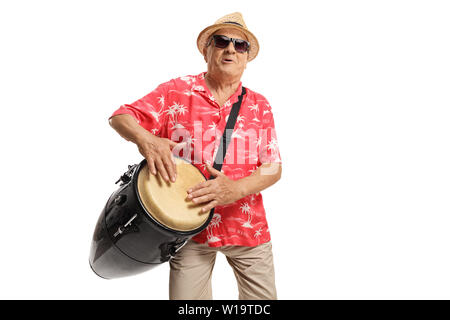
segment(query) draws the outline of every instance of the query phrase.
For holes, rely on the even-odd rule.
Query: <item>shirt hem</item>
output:
[[[257,247],[256,246],[269,242],[270,240],[271,242],[271,238],[269,234],[265,239],[263,239],[259,242],[255,243],[247,241],[244,240],[246,239],[240,239],[224,241],[218,241],[210,243],[209,244],[207,240],[203,241],[200,239],[192,238],[190,239],[194,241],[201,244],[206,244],[210,247],[220,247],[233,245],[234,246]]]

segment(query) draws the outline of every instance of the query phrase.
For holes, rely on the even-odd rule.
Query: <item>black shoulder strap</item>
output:
[[[231,138],[235,125],[240,108],[242,103],[243,97],[246,93],[246,88],[242,86],[242,91],[240,96],[238,98],[238,102],[234,103],[230,112],[226,125],[226,127],[222,136],[221,142],[218,150],[216,156],[213,166],[216,170],[220,171],[222,167],[226,154],[228,146],[231,140]],[[211,176],[211,179],[215,178]]]

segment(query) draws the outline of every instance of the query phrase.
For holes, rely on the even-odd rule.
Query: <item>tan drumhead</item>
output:
[[[155,176],[149,173],[147,163],[140,171],[138,177],[138,192],[142,202],[148,212],[160,223],[172,229],[180,231],[188,231],[196,229],[206,222],[210,212],[201,213],[201,208],[206,204],[195,204],[186,198],[188,189],[206,180],[198,169],[188,162],[179,158],[175,158],[177,169],[177,177],[175,183],[168,183],[162,179],[159,173]]]

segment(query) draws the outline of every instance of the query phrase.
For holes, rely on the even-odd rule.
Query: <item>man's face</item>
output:
[[[232,42],[229,43],[227,47],[222,49],[215,47],[213,39],[209,46],[205,47],[203,52],[205,60],[208,64],[208,72],[224,76],[238,77],[240,78],[246,66],[248,57],[248,52],[240,53],[236,51]],[[248,41],[244,33],[233,28],[225,28],[219,30],[214,33],[216,35],[223,35],[232,38],[242,39]]]

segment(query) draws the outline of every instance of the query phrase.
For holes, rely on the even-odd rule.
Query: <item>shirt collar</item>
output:
[[[204,79],[206,72],[203,72],[195,76],[195,80],[193,85],[191,89],[191,91],[202,92],[207,92],[207,88],[206,83]]]
[[[211,100],[215,102],[215,100],[212,94],[206,84],[205,77],[205,76],[207,72],[206,71],[201,73],[196,76],[196,80],[191,90],[194,91],[203,93],[205,95]],[[238,99],[239,96],[242,92],[242,81],[240,81],[239,85],[236,91],[228,100],[222,107],[230,106],[235,103]]]

